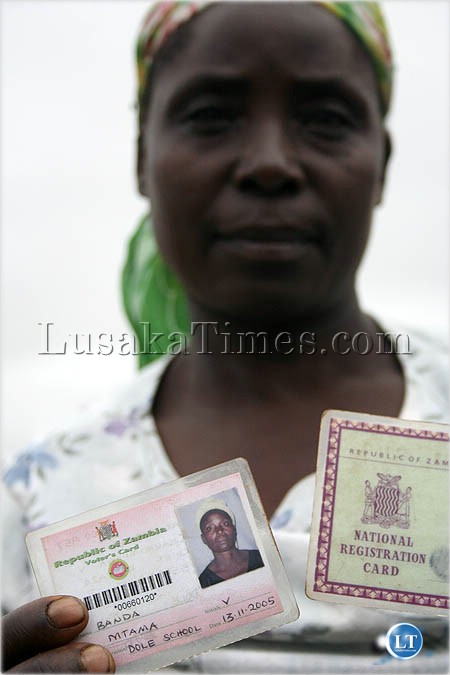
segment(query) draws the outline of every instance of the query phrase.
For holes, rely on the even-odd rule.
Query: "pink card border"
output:
[[[445,442],[449,442],[449,435],[444,432],[435,432],[410,428],[402,428],[394,425],[372,424],[361,421],[339,420],[335,418],[330,419],[322,498],[322,504],[314,580],[314,591],[345,596],[358,597],[373,600],[380,600],[389,602],[449,609],[449,597],[400,591],[393,589],[381,589],[369,586],[334,582],[328,581],[328,575],[330,544],[333,525],[336,481],[339,461],[339,452],[342,429],[353,429],[365,432],[376,433],[387,435],[431,439]]]

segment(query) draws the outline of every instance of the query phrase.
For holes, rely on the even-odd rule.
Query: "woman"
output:
[[[214,558],[200,574],[199,579],[202,589],[246,573],[264,566],[259,550],[241,550],[237,548],[237,534],[235,517],[227,505],[216,500],[214,507],[209,503],[202,506],[197,515],[202,542],[213,552]]]
[[[350,667],[360,672],[373,666],[372,644],[404,615],[327,605],[305,599],[303,589],[319,421],[323,409],[336,408],[421,419],[442,419],[447,409],[438,383],[441,365],[431,342],[413,341],[416,356],[396,354],[389,347],[363,355],[352,349],[344,355],[333,337],[362,333],[377,343],[382,327],[360,310],[355,289],[355,275],[366,244],[374,207],[380,202],[391,148],[384,117],[389,107],[392,71],[388,38],[376,5],[343,3],[221,3],[200,7],[184,5],[179,16],[158,8],[145,25],[140,44],[140,112],[139,181],[141,193],[151,201],[153,225],[161,254],[184,287],[195,326],[187,354],[161,359],[141,373],[137,381],[107,407],[47,444],[44,451],[56,463],[45,469],[43,482],[37,467],[27,463],[32,491],[8,476],[25,508],[28,527],[35,527],[242,454],[248,459],[284,560],[302,610],[302,620],[236,648],[223,649],[191,660],[193,669],[222,671],[348,671]],[[113,667],[107,653],[83,647],[92,660],[83,664],[79,645],[66,645],[86,624],[86,609],[67,598],[50,603],[46,598],[9,615],[5,635],[7,664],[30,669],[102,672]],[[445,638],[444,622],[419,620],[429,645]],[[264,335],[263,349],[241,349],[243,339]],[[427,672],[444,667],[439,653],[427,661]]]

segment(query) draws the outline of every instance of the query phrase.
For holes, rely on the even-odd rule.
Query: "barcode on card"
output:
[[[168,569],[140,579],[128,582],[90,595],[83,598],[88,610],[92,610],[109,604],[145,593],[150,592],[172,583],[171,575]]]

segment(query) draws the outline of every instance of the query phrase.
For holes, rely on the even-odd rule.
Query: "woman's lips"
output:
[[[224,537],[220,537],[222,538],[217,538],[217,540],[216,541],[218,546],[227,545],[227,546],[230,545],[230,538]]]
[[[302,255],[312,248],[320,246],[321,237],[315,228],[303,228],[280,225],[257,225],[236,228],[228,232],[221,232],[214,238],[215,244],[225,251],[237,256],[257,260],[265,259],[270,260],[286,260],[295,259]]]

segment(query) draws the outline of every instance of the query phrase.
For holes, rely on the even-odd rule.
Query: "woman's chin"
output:
[[[288,291],[283,289],[266,287],[257,290],[259,291],[243,289],[237,294],[231,292],[225,297],[218,298],[214,305],[209,302],[203,305],[209,315],[214,316],[222,315],[232,324],[228,327],[233,330],[233,322],[238,323],[262,324],[275,326],[302,320],[303,318],[320,313],[320,309],[329,302],[330,294],[325,298],[320,297],[314,289],[297,289]]]

